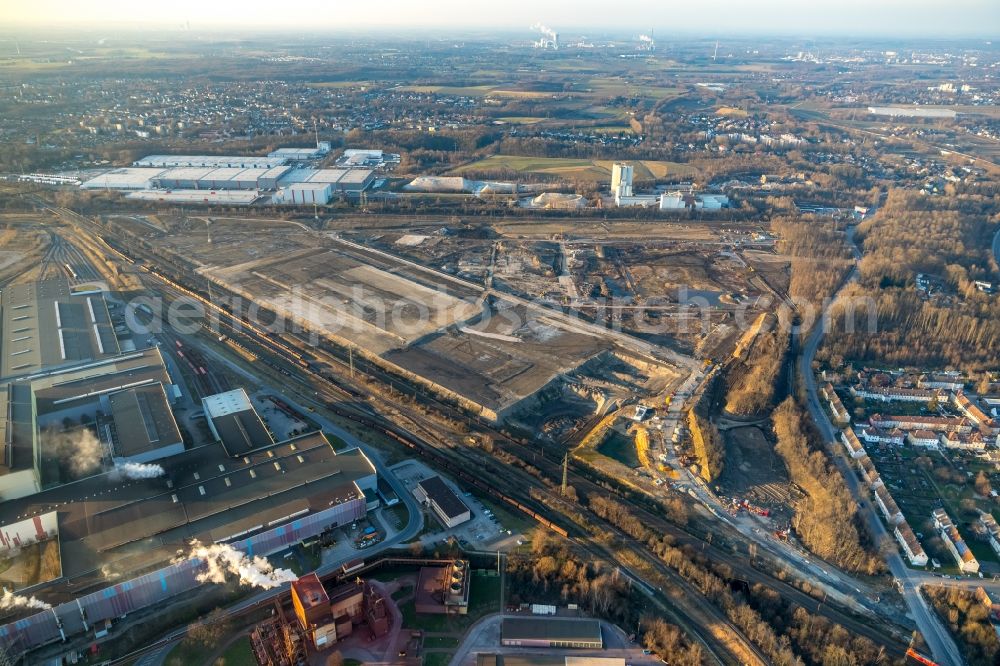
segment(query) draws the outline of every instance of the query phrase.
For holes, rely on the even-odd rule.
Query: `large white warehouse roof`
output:
[[[287,158],[277,157],[235,156],[161,155],[150,155],[135,162],[134,166],[161,167],[165,168],[172,167],[209,167],[220,168],[227,167],[250,168],[269,168],[283,165],[287,163]]]
[[[149,189],[152,179],[164,172],[163,168],[145,168],[125,167],[111,170],[82,183],[81,187],[85,189],[101,189],[134,190]]]

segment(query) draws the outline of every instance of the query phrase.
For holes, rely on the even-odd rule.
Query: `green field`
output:
[[[216,665],[227,666],[253,666],[257,663],[252,653],[249,637],[244,636],[233,643],[224,651],[219,660],[215,662]]]
[[[342,89],[360,87],[366,87],[374,85],[374,83],[369,81],[325,81],[321,82],[307,83],[307,87],[319,88]]]
[[[636,84],[623,78],[615,77],[595,77],[588,82],[587,89],[591,94],[606,97],[638,97],[659,100],[680,96],[686,92],[684,88],[666,87],[640,83]]]
[[[428,85],[407,85],[396,88],[401,91],[428,94],[456,95],[469,96],[484,96],[493,92],[494,86],[490,85],[464,86]]]
[[[501,117],[497,119],[510,124],[515,124],[526,125],[535,124],[544,121],[546,118],[538,117],[516,116],[509,117]]]
[[[591,160],[587,159],[530,157],[506,155],[494,155],[451,171],[450,175],[461,175],[483,171],[508,170],[521,173],[545,174],[568,179],[601,181],[610,179],[611,167],[614,160]],[[636,180],[655,180],[670,177],[690,177],[697,173],[696,169],[685,164],[660,161],[644,161],[631,161],[634,167],[634,176]]]

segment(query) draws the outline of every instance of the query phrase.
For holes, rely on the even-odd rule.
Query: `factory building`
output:
[[[281,199],[283,203],[289,203],[293,205],[325,205],[330,201],[332,193],[332,187],[331,183],[311,182],[305,183],[292,183],[282,191]]]
[[[358,448],[335,453],[324,436],[317,432],[285,441],[233,460],[218,444],[199,447],[160,461],[164,476],[132,480],[124,490],[109,492],[108,479],[96,477],[0,504],[0,525],[16,524],[18,515],[34,514],[59,504],[58,521],[63,575],[70,579],[134,553],[134,545],[142,543],[144,574],[91,593],[0,627],[0,648],[14,654],[63,639],[140,610],[160,605],[177,595],[200,588],[206,564],[200,558],[176,560],[178,549],[185,550],[194,536],[204,543],[225,543],[250,556],[266,557],[335,527],[348,525],[366,515],[366,498],[361,486],[376,485],[376,469]],[[150,564],[172,562],[150,572]]]
[[[153,179],[163,172],[164,168],[138,168],[124,168],[114,169],[83,182],[80,187],[84,189],[127,190],[146,190],[153,187]]]
[[[464,615],[468,613],[470,589],[470,572],[468,560],[455,560],[444,567],[422,567],[419,572],[417,586],[415,592],[415,612],[423,614]]]
[[[399,164],[401,160],[400,154],[385,153],[381,150],[355,149],[346,149],[336,162],[337,167],[348,169],[382,169],[390,166]]]
[[[520,617],[504,617],[501,626],[501,645],[508,647],[544,647],[594,649],[603,649],[603,640],[601,624],[598,620],[558,618]]]
[[[506,655],[487,653],[477,653],[476,666],[626,666],[625,658],[615,657],[591,657],[543,655],[534,654],[524,655]]]
[[[438,475],[419,482],[412,492],[418,501],[431,508],[435,515],[446,528],[453,528],[471,519],[471,513],[468,507]]]
[[[291,583],[291,595],[294,612],[301,628],[314,649],[321,650],[336,642],[338,634],[337,627],[331,610],[330,599],[324,587],[316,573],[310,573]]]
[[[281,180],[280,185],[287,187],[295,184],[318,183],[330,185],[332,193],[356,194],[368,188],[375,180],[374,170],[366,169],[316,169],[300,168],[287,173]]]
[[[385,635],[389,628],[389,619],[381,593],[370,583],[359,581],[345,584],[328,592],[316,573],[310,573],[291,583],[291,595],[294,618],[290,623],[278,605],[274,616],[258,625],[251,635],[252,646],[259,663],[273,665],[306,663],[309,652],[320,652],[327,649],[354,633],[354,627],[366,624],[370,635],[377,638]]]
[[[209,427],[216,440],[220,442],[228,454],[233,457],[242,456],[251,451],[264,448],[273,444],[273,439],[252,404],[244,389],[241,388],[201,398],[202,404]]]
[[[41,488],[78,480],[49,462],[67,439],[90,438],[100,447],[102,463],[145,462],[183,452],[183,442],[170,408],[179,392],[167,372],[158,348],[126,353],[120,352],[106,302],[100,290],[80,291],[70,287],[66,279],[59,278],[7,287],[0,295],[0,359],[0,434],[3,438],[0,459],[0,500],[11,500],[38,493]],[[96,467],[91,473],[104,471]]]
[[[279,179],[289,171],[291,167],[281,166],[257,168],[224,167],[220,168],[206,167],[182,167],[167,169],[150,180],[154,188],[166,189],[207,190],[273,190],[277,188]]]
[[[287,162],[308,161],[320,158],[328,154],[331,150],[331,146],[330,142],[318,142],[315,148],[280,148],[268,154],[268,158],[287,160]]]
[[[135,162],[133,167],[110,170],[83,182],[79,187],[91,190],[100,189],[130,191],[129,198],[157,202],[185,204],[251,205],[264,198],[275,204],[308,205],[325,205],[336,195],[348,196],[361,194],[375,182],[374,166],[382,167],[398,160],[398,155],[385,154],[380,151],[347,151],[343,168],[331,169],[317,169],[287,166],[288,162],[298,165],[329,153],[329,143],[319,142],[316,148],[285,148],[274,151],[266,158],[229,156],[174,156],[152,155]]]
[[[254,169],[268,169],[286,164],[288,159],[279,157],[229,156],[153,155],[135,161],[132,166],[141,167],[175,168],[186,167],[224,168]]]
[[[612,168],[611,191],[616,198],[628,198],[633,196],[633,180],[634,168],[631,164],[621,163],[614,163]]]
[[[125,198],[137,200],[179,204],[242,206],[250,206],[262,198],[257,190],[177,190],[154,190],[142,190],[129,193]]]

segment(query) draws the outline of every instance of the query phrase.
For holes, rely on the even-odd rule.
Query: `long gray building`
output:
[[[226,156],[192,155],[150,155],[134,162],[134,166],[141,167],[160,167],[164,168],[185,167],[240,168],[261,168],[266,169],[287,164],[288,159],[284,157]]]

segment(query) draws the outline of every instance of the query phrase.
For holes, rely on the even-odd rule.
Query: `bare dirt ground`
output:
[[[791,492],[791,488],[787,471],[782,460],[774,450],[773,446],[759,426],[750,425],[729,429],[723,433],[726,441],[726,464],[718,484],[725,495],[748,500],[759,506],[777,509],[787,507]]]

